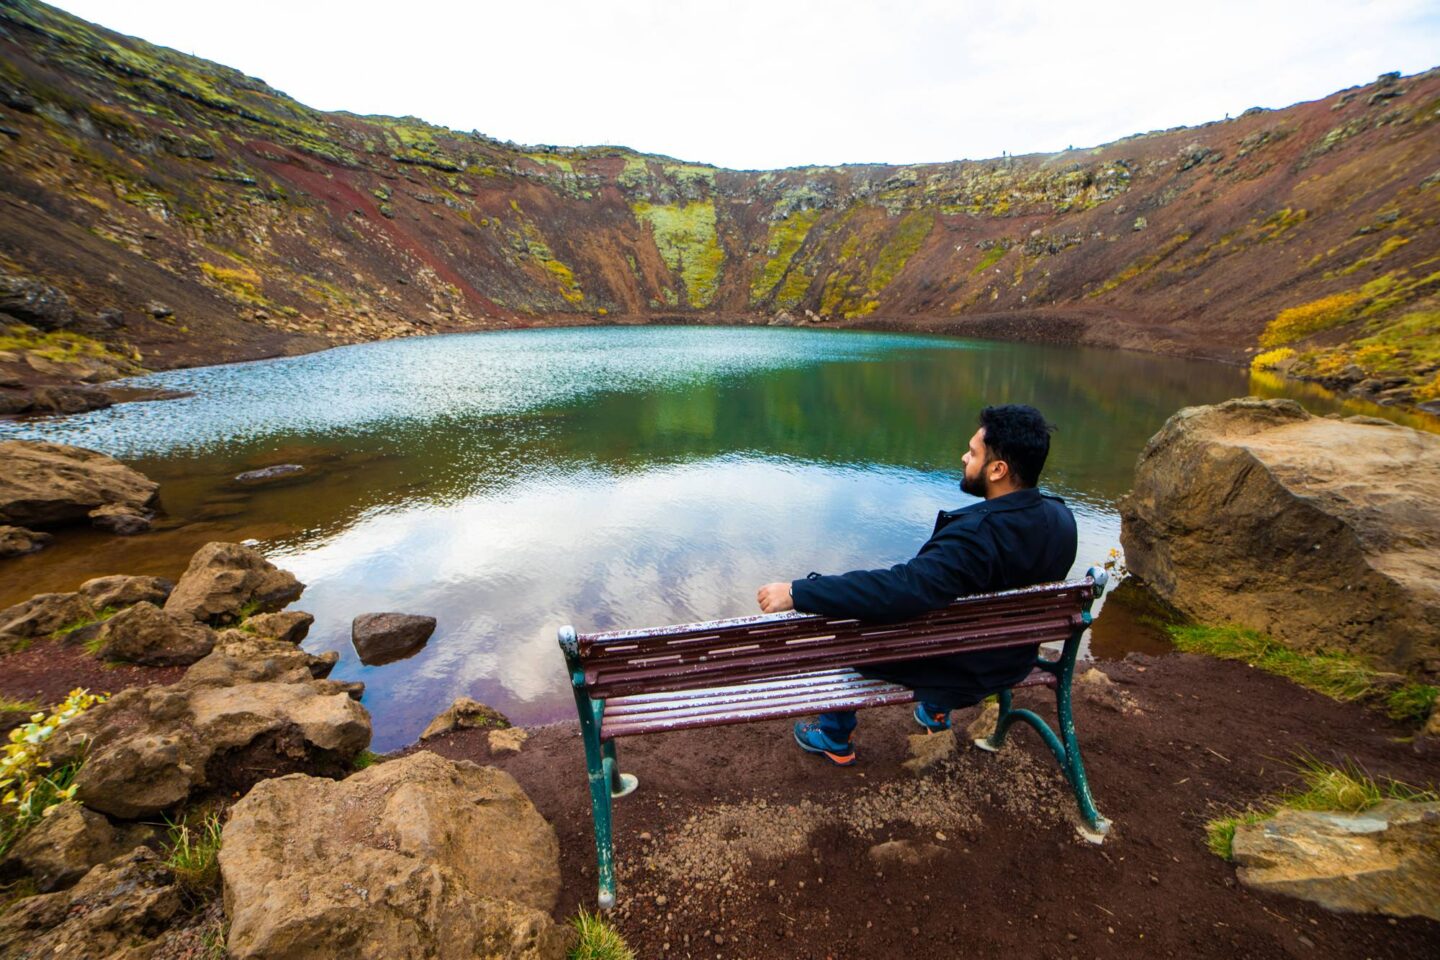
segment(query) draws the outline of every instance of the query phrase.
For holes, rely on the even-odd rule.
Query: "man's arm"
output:
[[[855,617],[868,620],[889,621],[905,619],[945,606],[959,596],[984,591],[990,582],[995,549],[989,538],[983,535],[978,518],[953,521],[923,546],[915,558],[887,569],[853,571],[842,575],[818,576],[793,581],[789,586],[795,610],[835,617]]]

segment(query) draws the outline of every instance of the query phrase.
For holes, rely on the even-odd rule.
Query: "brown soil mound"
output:
[[[615,809],[621,902],[612,917],[640,957],[840,958],[968,953],[1011,957],[1414,957],[1432,952],[1440,927],[1427,921],[1331,914],[1300,901],[1254,894],[1238,885],[1232,867],[1206,850],[1204,822],[1293,783],[1296,756],[1354,760],[1376,775],[1418,782],[1435,775],[1403,742],[1406,731],[1357,706],[1336,703],[1244,666],[1187,655],[1132,657],[1104,668],[1141,711],[1126,714],[1091,701],[1078,704],[1077,721],[1099,806],[1116,824],[1114,836],[1099,848],[1080,842],[1070,825],[1074,805],[1055,764],[1034,734],[1021,727],[999,756],[967,750],[920,779],[901,769],[914,726],[904,708],[867,711],[857,735],[858,766],[839,769],[797,751],[783,722],[642,737],[620,743],[621,767],[640,776],[641,789]],[[425,749],[502,767],[516,777],[561,835],[564,914],[595,905],[594,851],[581,745],[574,724],[537,728],[519,756],[490,756],[485,731],[462,731],[427,742]],[[935,847],[935,859],[914,868],[876,867],[868,849],[892,838]],[[1019,697],[1049,715],[1042,692]]]

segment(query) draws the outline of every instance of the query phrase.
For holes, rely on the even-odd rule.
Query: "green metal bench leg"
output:
[[[1079,831],[1086,840],[1099,845],[1110,831],[1110,822],[1097,811],[1091,792],[1081,756],[1072,710],[1070,676],[1074,665],[1069,663],[1062,673],[1062,681],[1056,688],[1057,712],[1063,744],[1057,756],[1061,758],[1062,766],[1073,789],[1083,824]]]
[[[1007,688],[998,693],[999,712],[995,730],[988,738],[978,738],[974,740],[974,745],[989,752],[997,752],[1003,747],[1010,724],[1014,722],[1015,717],[1012,708],[1012,692]]]
[[[614,907],[616,890],[614,865],[610,778],[607,769],[607,758],[599,738],[599,705],[590,700],[584,692],[577,689],[576,693],[585,751],[597,858],[598,905],[602,911]]]
[[[618,798],[626,796],[638,788],[638,778],[631,774],[619,772],[615,740],[603,741],[604,761],[612,798]]]
[[[1072,681],[1076,656],[1084,630],[1092,622],[1088,604],[1083,616],[1083,626],[1075,630],[1057,661],[1040,660],[1037,665],[1056,676],[1056,707],[1060,730],[1059,736],[1040,716],[1029,710],[1012,708],[1012,691],[1006,689],[998,694],[1000,711],[995,730],[990,737],[975,739],[975,746],[990,752],[997,752],[1003,745],[1010,726],[1019,720],[1035,729],[1055,757],[1072,788],[1082,822],[1077,831],[1087,840],[1099,845],[1110,831],[1111,823],[1096,810],[1082,760],[1072,710]],[[1092,568],[1089,572],[1102,593],[1108,578],[1104,572]]]

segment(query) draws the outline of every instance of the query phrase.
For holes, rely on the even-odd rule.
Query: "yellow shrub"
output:
[[[1291,359],[1296,355],[1293,349],[1286,347],[1282,347],[1258,354],[1251,360],[1251,371],[1256,372],[1276,368],[1281,362]]]
[[[1311,334],[1338,326],[1352,319],[1358,306],[1366,299],[1361,293],[1348,291],[1318,299],[1302,305],[1281,311],[1260,336],[1260,346],[1272,348],[1297,341]]]
[[[73,767],[62,770],[53,770],[51,763],[43,758],[44,745],[60,726],[94,705],[104,702],[106,698],[77,688],[48,717],[42,713],[35,713],[29,722],[12,730],[0,758],[0,856],[24,829],[45,815],[50,808],[72,798],[76,790]]]

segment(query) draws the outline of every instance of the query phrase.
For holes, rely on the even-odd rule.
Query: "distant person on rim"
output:
[[[1037,409],[1022,404],[985,407],[963,457],[962,491],[984,499],[956,511],[940,512],[932,534],[913,559],[887,569],[867,570],[767,584],[756,595],[763,612],[794,611],[883,622],[906,619],[946,606],[959,596],[1010,589],[1064,579],[1076,559],[1077,543],[1076,521],[1062,499],[1039,493],[1037,484],[1049,452],[1051,427]],[[914,688],[919,700],[913,718],[929,732],[948,730],[950,711],[973,704],[1024,679],[1035,663],[1038,647],[1030,646],[861,667],[860,674]],[[854,710],[823,713],[816,722],[796,723],[793,734],[800,747],[843,766],[853,763],[856,755],[850,739],[857,723]]]

